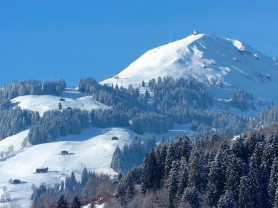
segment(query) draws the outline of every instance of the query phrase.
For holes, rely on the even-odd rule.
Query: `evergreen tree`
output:
[[[89,178],[89,175],[87,170],[86,167],[85,167],[82,172],[81,179],[81,184],[84,188]]]
[[[181,175],[178,188],[177,196],[180,200],[182,196],[182,195],[184,192],[184,191],[188,184],[188,171],[186,163],[186,159],[183,157],[181,161]]]
[[[257,208],[255,207],[259,208],[263,206],[262,202],[261,204],[262,195],[260,187],[259,170],[259,168],[256,160],[254,156],[255,155],[253,155],[250,162],[249,169],[248,177],[249,179],[249,186],[251,199],[252,203],[252,207]]]
[[[187,187],[184,192],[182,199],[182,202],[185,203],[185,207],[188,207],[188,203],[189,204],[191,208],[200,208],[201,206],[200,199],[200,195],[197,189],[195,188],[197,187]]]
[[[250,194],[249,185],[248,177],[246,176],[244,176],[240,178],[240,187],[239,198],[238,207],[241,208],[247,208],[252,207],[252,203]]]
[[[236,203],[234,199],[233,193],[230,191],[226,190],[225,194],[222,195],[219,200],[218,203],[217,207],[220,208],[236,208]]]
[[[148,165],[149,158],[149,154],[147,154],[144,160],[142,167],[141,182],[142,180],[141,187],[142,193],[145,194],[147,190],[148,189],[150,188],[151,180],[151,173],[149,171],[149,163]]]
[[[167,186],[168,186],[168,180],[174,159],[174,145],[171,143],[168,147],[167,151],[167,155],[165,160],[164,173],[164,185]]]
[[[273,206],[273,208],[278,208],[278,188],[275,193],[275,198]]]
[[[81,203],[78,197],[76,196],[75,196],[71,205],[71,208],[81,208]]]
[[[275,199],[275,194],[276,190],[278,187],[278,161],[276,157],[275,158],[271,167],[271,169],[269,185],[268,191],[271,203],[273,206]]]
[[[65,198],[64,195],[61,195],[61,196],[58,201],[57,204],[57,208],[69,208],[69,207]]]
[[[169,208],[174,208],[177,203],[177,200],[176,195],[178,190],[179,178],[179,167],[180,165],[178,161],[173,161],[172,164],[172,168],[170,172],[169,185]]]

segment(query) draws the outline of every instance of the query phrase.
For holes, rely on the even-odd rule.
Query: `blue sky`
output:
[[[32,78],[41,80],[65,78],[69,86],[77,85],[80,78],[93,77],[98,80],[115,74],[123,69],[149,49],[190,35],[194,29],[221,37],[227,37],[241,40],[269,56],[278,57],[278,0],[255,0],[251,1],[235,0],[212,0],[208,1],[202,0],[169,0],[124,0],[120,1],[94,0],[40,0],[0,0],[0,85],[15,80],[20,80]]]

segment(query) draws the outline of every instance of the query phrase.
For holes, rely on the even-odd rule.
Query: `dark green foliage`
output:
[[[81,203],[78,197],[76,196],[75,196],[71,205],[71,208],[81,208]]]
[[[42,81],[34,80],[16,81],[4,86],[0,90],[0,101],[5,100],[10,100],[18,96],[31,95],[51,94],[56,95],[61,95],[63,91],[66,87],[66,82],[61,79],[57,81],[45,81],[44,83],[40,82]]]
[[[138,89],[134,89],[131,85],[127,89],[122,87],[120,89],[117,85],[115,88],[105,85],[100,85],[98,82],[91,78],[86,78],[88,79],[81,79],[79,85],[79,89],[80,91],[85,93],[94,97],[94,99],[109,106],[113,107],[113,109],[120,109],[126,111],[135,107],[139,108],[140,109],[146,109],[146,104],[141,101],[140,100],[140,94]]]
[[[145,155],[156,145],[156,141],[154,137],[147,138],[144,142],[140,142],[142,141],[137,137],[134,137],[131,143],[129,144],[125,144],[122,150],[118,147],[114,151],[111,163],[111,168],[117,172],[120,172],[127,173],[129,169],[130,169],[135,166],[140,164],[143,160]]]
[[[245,208],[252,207],[252,203],[249,186],[249,181],[247,176],[244,176],[240,178],[240,187],[239,196],[238,207],[241,208]]]
[[[278,187],[278,161],[276,157],[275,158],[271,167],[271,171],[270,175],[269,186],[268,191],[271,203],[273,206],[275,199],[275,194]]]
[[[69,208],[68,204],[64,196],[65,195],[61,195],[61,196],[58,201],[57,204],[57,208]]]
[[[34,112],[26,110],[21,110],[21,109],[17,107],[18,108],[0,111],[0,140],[7,137],[15,134],[21,131],[26,129],[29,126],[36,123],[37,122],[39,118],[39,114],[36,112]]]
[[[200,208],[201,206],[199,193],[195,186],[191,187],[188,187],[186,188],[182,197],[182,202],[186,204],[187,205],[188,205],[193,208]]]
[[[176,197],[178,189],[179,181],[179,173],[180,165],[178,161],[173,161],[172,164],[172,166],[169,178],[169,208],[174,208],[178,202],[178,198]]]
[[[232,105],[233,106],[241,110],[242,111],[248,111],[250,109],[255,109],[253,98],[253,96],[242,90],[238,89],[236,89],[233,95],[231,103]]]
[[[55,111],[48,111],[44,113],[43,117],[39,119],[35,126],[33,125],[28,135],[28,139],[31,144],[38,144],[47,142],[51,142],[54,139],[60,136],[65,136],[69,134],[80,134],[81,130],[89,126],[89,122],[88,113],[79,109],[64,109],[62,112],[57,110]]]
[[[217,206],[219,208],[234,208],[238,207],[236,205],[236,201],[234,199],[233,192],[227,190],[220,198]]]
[[[129,125],[129,119],[127,115],[124,111],[115,109],[111,109],[107,110],[92,110],[91,115],[91,120],[94,126],[101,127],[99,128],[116,127],[128,127]]]
[[[173,126],[173,120],[168,117],[158,114],[154,113],[150,113],[144,112],[145,113],[140,113],[135,116],[137,117],[133,117],[131,127],[133,131],[139,134],[143,134],[145,132],[152,132],[160,134],[172,128]]]

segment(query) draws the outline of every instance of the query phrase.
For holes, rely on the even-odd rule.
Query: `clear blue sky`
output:
[[[183,38],[192,33],[193,29],[218,36],[238,39],[243,41],[269,56],[278,57],[278,0],[272,0],[226,0],[183,0],[124,0],[120,1],[92,0],[0,0],[0,85],[15,80],[29,79],[30,78],[43,80],[48,79],[65,78],[69,85],[76,85],[81,77],[93,77],[98,80],[117,73],[123,69],[147,50],[174,40]]]

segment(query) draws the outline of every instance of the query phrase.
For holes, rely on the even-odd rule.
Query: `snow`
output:
[[[58,106],[60,102],[61,104],[63,109],[65,109],[69,107],[72,108],[80,108],[80,109],[89,111],[89,112],[93,109],[108,109],[109,107],[95,100],[94,100],[92,96],[86,96],[85,94],[81,93],[75,89],[66,89],[65,93],[64,91],[62,95],[63,96],[45,95],[30,95],[22,96],[14,98],[11,102],[16,106],[18,106],[22,108],[22,109],[26,109],[39,112],[40,116],[42,116],[44,112],[51,110],[58,109]],[[60,101],[60,99],[65,99],[65,101]]]
[[[30,206],[31,186],[34,182],[37,186],[41,183],[52,184],[59,182],[73,171],[79,176],[84,167],[88,167],[88,170],[110,174],[114,174],[114,172],[110,167],[112,155],[117,145],[121,147],[132,138],[136,134],[126,129],[116,128],[101,129],[95,128],[85,129],[80,135],[75,135],[59,138],[54,142],[32,146],[18,152],[12,157],[0,162],[0,168],[2,170],[0,181],[0,187],[7,186],[13,200],[19,201],[22,206],[26,207]],[[19,140],[16,142],[21,143],[29,130],[27,130],[4,140],[0,141],[1,149],[3,144],[6,146],[13,144],[14,140]],[[48,167],[50,172],[43,174],[34,174],[36,168],[43,168]],[[25,183],[14,185],[8,183],[9,179],[14,179],[17,178],[27,183]],[[119,136],[119,140],[113,142],[110,138],[115,135]],[[63,150],[69,151],[69,155],[62,155],[59,153]]]
[[[10,145],[14,145],[15,150],[12,156],[0,161],[0,170],[2,170],[0,180],[0,187],[7,186],[10,194],[13,201],[20,203],[22,207],[29,207],[31,203],[30,197],[32,193],[31,187],[33,183],[37,185],[44,183],[52,185],[58,183],[73,171],[76,173],[77,178],[80,178],[80,174],[84,167],[91,171],[95,171],[99,173],[107,173],[114,176],[115,172],[110,167],[113,152],[118,145],[121,149],[125,143],[129,143],[134,136],[138,136],[142,139],[146,138],[152,135],[159,139],[163,136],[167,138],[182,134],[186,134],[190,133],[190,126],[186,125],[176,125],[173,129],[162,135],[147,133],[141,136],[124,128],[107,128],[103,129],[97,128],[91,128],[83,130],[81,134],[77,135],[72,135],[58,138],[54,142],[37,145],[30,145],[25,148],[21,148],[21,143],[28,134],[29,130],[24,131],[0,141],[0,149],[6,150]],[[45,168],[49,167],[49,173],[35,174],[35,168]],[[25,183],[14,185],[8,183],[9,179],[19,179]],[[62,150],[68,151],[70,155],[60,155]],[[111,140],[112,136],[117,136],[120,140]]]
[[[150,50],[137,59],[126,68],[114,77],[102,81],[101,84],[116,85],[127,87],[130,83],[139,88],[143,80],[146,84],[152,78],[171,76],[175,78],[195,78],[199,81],[209,86],[209,89],[213,92],[215,97],[221,99],[227,99],[232,98],[225,95],[227,91],[231,91],[230,95],[237,88],[241,89],[252,94],[255,100],[260,97],[266,100],[270,103],[278,104],[278,96],[273,96],[275,90],[278,86],[278,69],[277,60],[266,56],[260,52],[254,49],[250,46],[238,40],[221,38],[207,34],[191,35],[185,38]],[[223,87],[218,87],[217,83],[223,83]],[[214,82],[217,86],[211,86]],[[266,77],[271,77],[271,81]],[[213,89],[218,88],[218,90]]]

